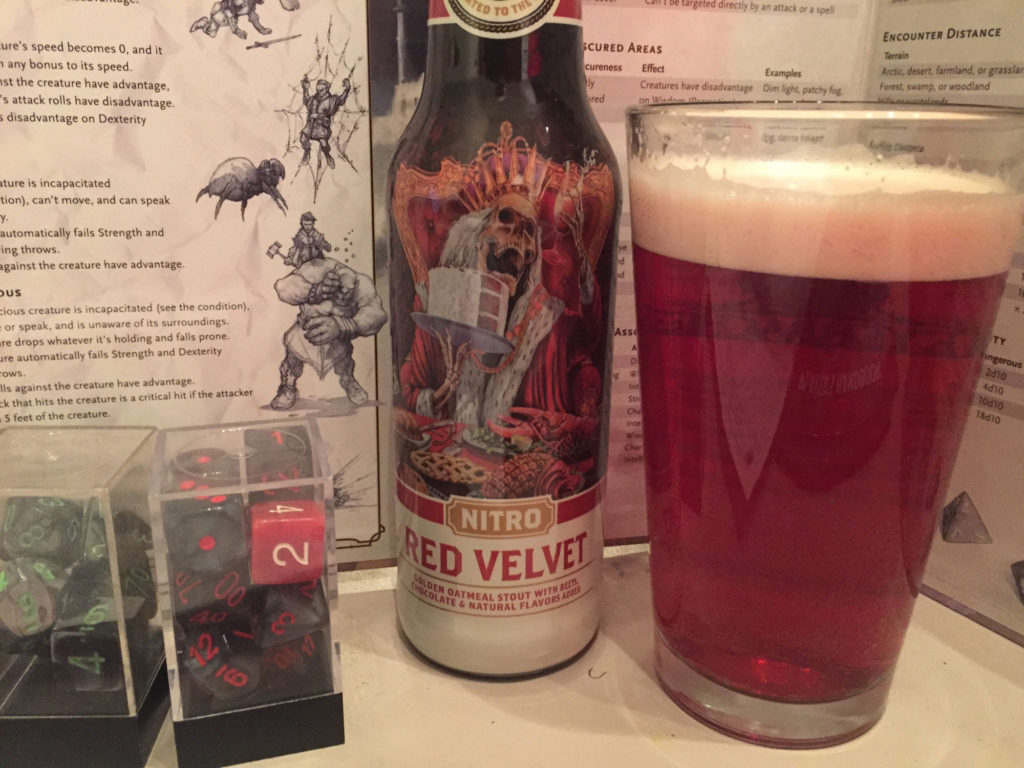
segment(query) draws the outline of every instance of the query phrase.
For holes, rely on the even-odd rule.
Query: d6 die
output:
[[[282,584],[313,581],[319,578],[323,569],[325,526],[325,515],[321,504],[308,500],[291,500],[278,502],[259,502],[250,507],[252,549],[251,558],[251,576],[254,584]]]
[[[245,520],[242,505],[237,497],[216,496],[209,499],[198,499],[172,502],[168,504],[164,524],[170,557],[177,564],[189,570],[204,573],[220,572],[228,569],[239,560],[243,560],[248,552],[246,543]]]

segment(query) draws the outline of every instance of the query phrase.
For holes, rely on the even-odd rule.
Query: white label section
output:
[[[444,7],[449,14],[448,18],[432,17],[429,23],[455,23],[475,36],[496,39],[518,37],[527,35],[547,23],[559,22],[580,25],[578,10],[565,16],[565,11],[558,13],[561,0],[444,0]],[[570,10],[579,7],[577,3],[569,1]]]

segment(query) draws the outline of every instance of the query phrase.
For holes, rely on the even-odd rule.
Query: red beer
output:
[[[1005,275],[953,281],[883,283],[791,277],[710,267],[636,249],[635,259],[648,482],[653,594],[658,627],[665,641],[696,669],[730,687],[776,700],[810,702],[844,699],[883,679],[894,666],[921,579],[937,511],[942,500]],[[745,410],[739,423],[724,415],[730,407]],[[765,344],[782,364],[765,366]]]
[[[822,193],[838,184],[827,168],[812,168],[798,190],[772,188],[753,166],[748,185],[733,183],[747,171],[733,167],[721,177],[693,170],[659,176],[631,172],[635,283],[643,408],[653,598],[661,662],[667,653],[726,689],[778,702],[812,703],[842,700],[888,682],[907,626],[977,375],[1002,291],[1008,259],[1019,224],[1019,200],[990,204],[966,178],[907,174],[896,197],[851,180],[849,194]]]

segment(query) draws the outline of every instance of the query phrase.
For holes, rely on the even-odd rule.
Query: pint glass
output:
[[[775,746],[813,747],[839,743],[871,728],[883,710],[981,363],[1022,223],[1023,113],[994,109],[852,104],[659,105],[629,109],[629,180],[658,678],[670,697],[696,717],[734,736]]]

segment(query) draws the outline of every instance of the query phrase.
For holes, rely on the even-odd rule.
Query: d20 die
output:
[[[308,500],[291,500],[276,502],[259,502],[250,507],[252,549],[251,560],[251,573],[253,584],[283,584],[313,581],[319,578],[323,569],[325,526],[325,514],[322,505]]]
[[[255,630],[255,640],[262,648],[278,645],[326,627],[329,621],[329,612],[326,598],[319,580],[305,583],[268,586],[262,607],[258,613]]]
[[[85,506],[79,501],[57,497],[36,497],[27,496],[8,498],[4,511],[3,524],[0,533],[0,557],[11,559],[19,557],[42,557],[50,559],[62,566],[69,566],[78,559],[81,554],[85,535]]]
[[[164,523],[169,554],[173,561],[186,569],[203,573],[224,571],[245,558],[248,553],[245,526],[245,516],[240,500],[236,497],[215,496],[211,498],[168,502]]]

